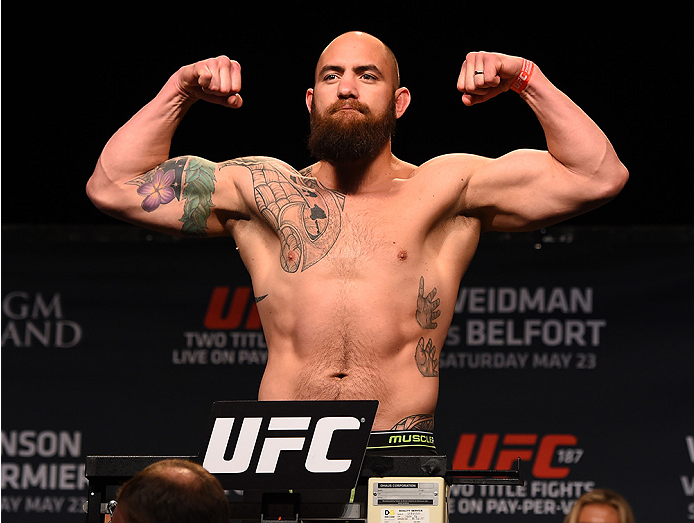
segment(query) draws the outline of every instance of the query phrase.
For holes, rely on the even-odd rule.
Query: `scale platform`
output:
[[[88,500],[85,509],[88,523],[101,523],[120,485],[152,463],[174,458],[198,462],[215,475],[227,492],[232,520],[249,520],[262,522],[327,520],[344,521],[367,521],[371,523],[445,523],[447,519],[447,493],[449,484],[501,484],[524,485],[520,458],[514,470],[448,470],[446,455],[373,455],[365,451],[378,404],[374,401],[249,402],[216,402],[212,407],[203,448],[198,456],[86,456],[86,474],[89,484]]]

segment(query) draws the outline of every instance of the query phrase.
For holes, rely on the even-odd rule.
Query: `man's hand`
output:
[[[458,90],[463,93],[462,100],[465,105],[470,106],[488,100],[509,89],[522,70],[523,58],[496,53],[474,52],[468,54],[462,66],[457,85]]]
[[[207,59],[181,68],[177,73],[176,84],[179,90],[186,96],[194,101],[200,99],[213,103],[233,108],[241,107],[242,99],[239,94],[241,87],[241,68],[239,63],[223,55],[216,58]]]

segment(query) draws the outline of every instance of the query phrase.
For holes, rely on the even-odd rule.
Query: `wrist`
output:
[[[527,59],[523,59],[521,70],[519,74],[512,84],[510,89],[519,94],[525,90],[529,83],[534,73],[536,68],[533,62]]]
[[[178,72],[172,75],[167,83],[167,87],[169,87],[169,95],[175,103],[184,106],[190,106],[200,99],[200,96],[192,89],[186,85],[186,80],[183,74],[185,68],[181,68]]]

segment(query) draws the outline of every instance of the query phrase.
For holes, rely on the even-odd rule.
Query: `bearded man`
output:
[[[308,143],[309,150],[314,158],[336,165],[367,162],[376,157],[390,140],[396,129],[395,102],[394,96],[389,105],[381,115],[374,115],[369,107],[357,100],[337,101],[327,108],[326,114],[320,114],[315,108],[315,103],[311,102],[310,113],[311,132]]]
[[[469,53],[462,66],[457,87],[466,106],[481,103],[512,89],[531,107],[545,132],[548,150],[517,150],[494,160],[470,154],[450,154],[416,166],[394,157],[390,146],[395,121],[405,113],[411,98],[409,90],[399,85],[398,65],[390,49],[374,36],[352,31],[335,38],[320,55],[315,74],[315,85],[305,93],[312,125],[309,147],[319,161],[301,171],[269,157],[240,158],[218,163],[191,156],[169,159],[169,147],[175,130],[188,109],[199,99],[237,109],[242,106],[240,64],[224,56],[187,65],[174,74],[158,95],[117,132],[106,145],[86,189],[98,208],[120,219],[176,235],[232,236],[251,278],[268,348],[268,359],[257,397],[261,400],[377,399],[379,404],[370,448],[388,448],[390,431],[410,431],[415,438],[398,438],[418,445],[405,452],[435,452],[432,433],[439,381],[438,360],[452,318],[459,285],[484,231],[526,231],[544,227],[595,208],[618,195],[629,176],[605,135],[587,115],[545,78],[538,66],[523,58],[493,53]]]

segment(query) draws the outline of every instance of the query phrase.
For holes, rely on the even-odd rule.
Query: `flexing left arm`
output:
[[[547,79],[534,63],[531,76],[520,96],[531,107],[543,128],[547,144],[547,151],[518,150],[494,160],[480,161],[473,167],[464,196],[464,208],[469,214],[479,216],[485,230],[530,230],[549,225],[598,207],[616,196],[628,180],[628,171],[620,161],[605,134],[581,109]],[[523,68],[523,58],[491,53],[470,53],[461,70],[458,87],[463,93],[463,101],[467,106],[483,102],[511,88]]]

